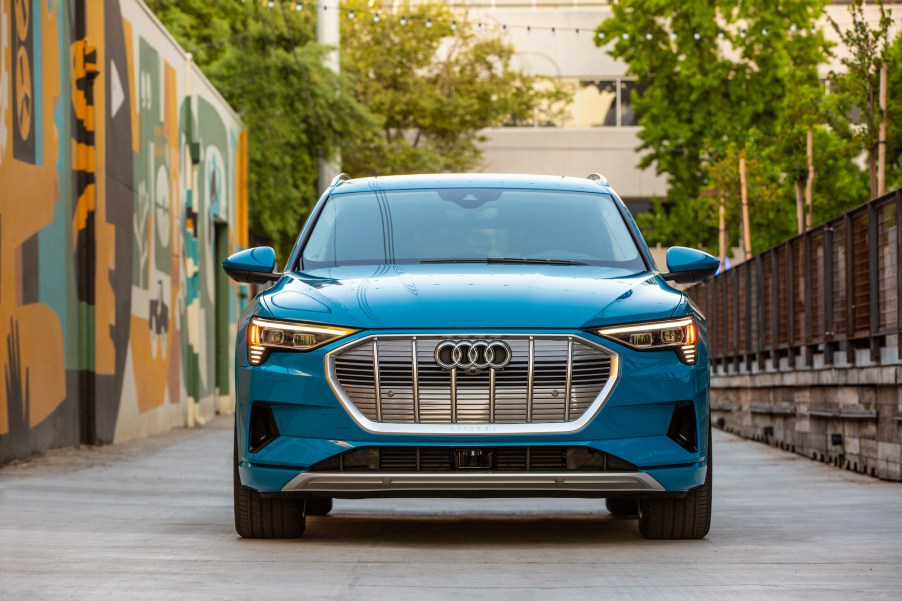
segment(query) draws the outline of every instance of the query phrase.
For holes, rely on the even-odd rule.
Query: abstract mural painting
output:
[[[103,444],[201,420],[228,406],[229,381],[220,375],[239,310],[239,289],[223,284],[217,273],[219,258],[246,245],[246,137],[242,123],[141,2],[134,0],[0,0],[0,378],[0,462],[53,447],[83,443]]]

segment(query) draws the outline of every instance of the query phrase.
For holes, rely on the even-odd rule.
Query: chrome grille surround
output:
[[[620,376],[619,354],[579,335],[563,334],[433,333],[424,334],[373,334],[351,341],[327,353],[325,363],[329,384],[347,411],[362,428],[374,433],[459,435],[568,433],[580,430],[596,415],[610,395]],[[506,369],[470,374],[443,370],[434,362],[434,346],[446,340],[503,340],[511,347],[514,357]]]

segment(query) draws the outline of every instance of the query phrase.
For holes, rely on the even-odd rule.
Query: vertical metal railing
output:
[[[902,219],[902,189],[874,200],[803,234],[791,239],[708,281],[690,288],[688,293],[707,316],[710,357],[714,366],[742,365],[763,367],[769,358],[775,366],[784,357],[790,367],[802,360],[810,366],[813,353],[823,353],[824,363],[830,365],[840,360],[841,352],[851,364],[855,359],[857,349],[868,349],[872,360],[878,360],[887,335],[898,335],[902,321],[902,236],[898,230]],[[902,336],[898,338],[902,353]]]

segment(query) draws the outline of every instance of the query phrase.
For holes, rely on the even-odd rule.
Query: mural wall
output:
[[[0,462],[49,448],[82,443],[104,444],[206,419],[218,411],[231,410],[228,362],[242,293],[220,276],[220,259],[246,245],[246,136],[241,122],[139,0],[0,0],[0,381]]]

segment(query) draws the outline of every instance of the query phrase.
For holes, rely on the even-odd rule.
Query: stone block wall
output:
[[[715,426],[738,435],[846,469],[888,480],[902,481],[902,370],[902,366],[875,366],[732,374],[716,374],[712,379],[711,399],[712,419]]]

